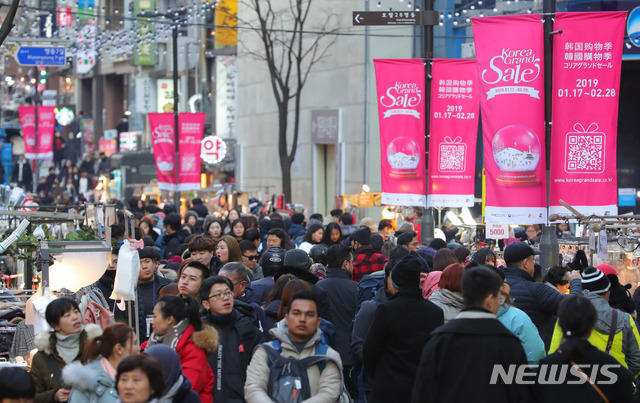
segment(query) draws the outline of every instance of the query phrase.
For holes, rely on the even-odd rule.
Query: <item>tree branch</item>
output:
[[[19,0],[13,0],[12,4],[6,17],[0,29],[0,46],[9,34],[12,29],[15,25],[13,23],[19,4]]]

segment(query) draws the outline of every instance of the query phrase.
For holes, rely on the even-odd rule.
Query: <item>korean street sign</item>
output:
[[[66,66],[66,47],[45,47],[31,46],[29,47],[20,47],[14,56],[20,65],[41,66]]]
[[[437,25],[439,17],[438,12],[433,10],[429,11],[418,12],[414,11],[353,11],[353,26],[359,26],[378,25],[387,26],[410,25]]]

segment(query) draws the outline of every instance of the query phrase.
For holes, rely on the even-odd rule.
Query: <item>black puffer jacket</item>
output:
[[[183,229],[168,235],[164,236],[165,247],[163,257],[166,259],[168,259],[175,255],[177,256],[180,245],[186,242],[187,238],[192,234],[187,230]]]
[[[231,314],[225,317],[215,317],[209,312],[202,318],[203,322],[212,326],[218,331],[219,343],[217,351],[212,352],[208,357],[209,364],[215,375],[215,381],[213,393],[214,402],[239,403],[244,401],[244,387],[247,369],[255,347],[260,343],[262,335],[256,324],[256,320],[249,305],[236,302]]]
[[[563,299],[569,295],[563,295],[545,284],[535,282],[533,278],[524,269],[505,267],[504,271],[506,278],[506,282],[511,286],[510,295],[514,306],[525,312],[536,326],[545,345],[545,350],[549,349],[555,323],[558,308]],[[570,284],[570,295],[580,294],[582,290],[581,279],[573,279]]]

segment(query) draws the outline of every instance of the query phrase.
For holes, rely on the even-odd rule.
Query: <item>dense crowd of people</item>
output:
[[[640,338],[636,322],[636,305],[611,266],[582,267],[580,273],[569,267],[552,267],[543,279],[534,249],[526,242],[514,242],[505,247],[501,267],[491,248],[472,250],[438,239],[425,246],[419,243],[419,217],[413,217],[398,226],[393,221],[364,218],[357,225],[353,215],[335,209],[330,215],[274,214],[256,216],[233,209],[223,216],[213,215],[197,197],[183,217],[170,202],[162,207],[133,198],[126,207],[136,216],[135,242],[123,244],[125,233],[122,213],[110,230],[115,242],[110,266],[94,287],[104,295],[116,322],[107,326],[85,325],[76,301],[61,297],[48,304],[45,317],[52,330],[36,335],[37,354],[32,359],[29,377],[14,369],[0,371],[0,399],[31,397],[36,402],[355,402],[584,401],[633,401],[635,379],[640,372]],[[137,248],[140,264],[136,302],[124,309],[111,299],[120,248]],[[545,382],[553,365],[561,366],[552,375],[558,382]]]

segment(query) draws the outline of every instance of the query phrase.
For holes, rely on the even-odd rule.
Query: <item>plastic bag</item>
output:
[[[140,268],[140,261],[137,249],[132,250],[129,241],[125,240],[119,251],[114,288],[110,298],[114,300],[120,300],[122,305],[125,300],[135,300],[135,290],[137,285]]]

